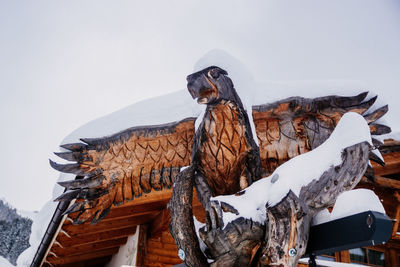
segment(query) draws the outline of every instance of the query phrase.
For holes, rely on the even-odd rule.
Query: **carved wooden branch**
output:
[[[310,225],[310,221],[315,212],[333,205],[338,195],[344,191],[351,190],[361,178],[367,166],[370,144],[363,142],[344,149],[342,153],[342,164],[328,168],[318,179],[301,188],[299,198],[291,191],[277,204],[271,207],[266,206],[266,222],[262,225],[241,217],[229,223],[224,227],[218,227],[208,219],[207,226],[200,229],[200,236],[209,249],[214,261],[210,266],[248,266],[254,263],[259,263],[270,266],[296,266],[299,259],[305,253]],[[222,201],[217,204],[225,210],[235,213],[235,209]],[[218,217],[214,221],[222,221],[219,213],[215,212],[214,216]]]
[[[192,208],[192,201],[194,177],[193,167],[189,167],[178,174],[175,179],[172,197],[168,205],[171,215],[170,231],[178,247],[180,256],[187,266],[195,266],[204,267],[208,266],[207,260],[201,251],[194,226]]]
[[[332,167],[325,171],[319,179],[315,180],[305,187],[301,189],[299,198],[306,203],[312,215],[321,210],[334,205],[338,196],[343,192],[353,189],[361,179],[367,167],[370,148],[370,145],[366,142],[361,143],[345,148],[342,153],[342,163],[338,166]]]
[[[286,197],[279,203],[272,207],[267,207],[267,218],[266,225],[265,244],[261,252],[260,263],[269,266],[297,266],[297,263],[301,256],[305,253],[307,245],[309,233],[310,221],[311,218],[307,207],[291,190]]]
[[[230,223],[224,228],[214,228],[209,230],[205,227],[201,228],[199,232],[202,239],[210,250],[211,255],[215,260],[210,266],[250,266],[253,262],[257,262],[258,258],[258,249],[260,248],[264,234],[264,226],[258,223],[245,219],[241,217]]]

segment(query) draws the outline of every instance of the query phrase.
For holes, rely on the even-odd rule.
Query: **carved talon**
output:
[[[208,218],[207,223],[208,221],[207,226],[208,230],[214,229],[221,228],[225,225],[224,224],[222,217],[222,208],[219,202],[220,201],[210,201],[206,208],[207,218]]]
[[[216,201],[210,201],[208,206],[206,209],[208,220],[208,230],[213,229],[222,228],[224,225],[222,212],[230,212],[235,214],[238,215],[239,213],[234,207],[224,202]]]
[[[237,211],[233,206],[232,206],[229,204],[224,202],[220,202],[221,207],[224,212],[229,212],[233,213],[237,215],[239,215],[238,209]]]

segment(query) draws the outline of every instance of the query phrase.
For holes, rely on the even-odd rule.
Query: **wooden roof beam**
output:
[[[383,155],[385,163],[385,166],[382,166],[374,162],[371,163],[373,167],[375,175],[381,176],[384,175],[388,175],[393,174],[400,173],[400,150],[399,152],[395,152],[388,154]]]
[[[135,214],[140,215],[140,214],[145,212],[154,211],[158,212],[162,210],[166,207],[169,200],[164,200],[166,201],[155,202],[137,205],[124,205],[116,207],[113,207],[108,215],[105,219],[109,218],[113,218],[125,216],[127,214]]]
[[[153,214],[157,214],[163,210],[161,209],[151,209],[147,211],[136,212],[138,213],[126,212],[127,213],[119,212],[114,216],[108,216],[106,217],[98,223],[94,225],[96,225],[101,224],[106,222],[113,221],[130,218],[139,218],[145,216],[151,215]],[[90,221],[80,225],[84,225],[93,226]],[[73,225],[70,223],[64,223],[64,226],[71,225]],[[127,211],[128,210],[133,207],[128,207]]]
[[[91,252],[89,252],[85,254],[62,257],[57,258],[52,256],[47,256],[46,261],[53,265],[58,265],[79,262],[91,259],[103,257],[107,256],[112,255],[118,252],[119,248],[120,247],[113,247],[115,248],[111,248],[103,250]]]
[[[74,246],[78,246],[91,243],[105,241],[107,240],[118,239],[122,237],[129,236],[135,234],[136,232],[137,227],[135,226],[130,226],[126,228],[125,228],[107,231],[102,232],[98,233],[84,235],[73,238],[69,238],[63,235],[64,236],[58,235],[57,240],[63,247]]]
[[[380,176],[376,175],[375,177],[376,181],[376,184],[382,187],[390,188],[395,189],[399,189],[400,191],[400,181],[393,179],[387,178]],[[362,180],[362,182],[373,184],[375,184],[374,183],[370,181],[365,177],[363,177]]]
[[[123,238],[109,240],[93,243],[76,246],[64,247],[65,248],[57,247],[52,247],[51,252],[55,253],[58,257],[62,257],[69,256],[85,254],[85,253],[90,252],[116,247],[126,244],[128,237],[121,237]]]
[[[165,188],[164,189],[159,191],[153,190],[150,193],[144,194],[140,197],[134,199],[134,200],[124,203],[123,207],[130,206],[137,206],[137,205],[153,203],[158,202],[163,202],[168,203],[172,195],[172,188],[169,189]],[[112,207],[115,208],[115,206]]]
[[[158,212],[162,211],[167,205],[168,201],[162,201],[158,202],[154,202],[146,204],[134,205],[126,205],[126,204],[119,206],[113,206],[108,215],[99,223],[110,220],[117,218],[146,215],[151,213]],[[75,218],[77,213],[73,214],[70,214],[69,220],[64,222],[64,225],[71,225],[73,221],[70,217]],[[90,221],[89,221],[83,224],[90,224]]]
[[[156,217],[159,212],[135,217],[131,217],[106,221],[103,221],[95,225],[86,224],[76,225],[65,225],[62,229],[66,232],[72,237],[81,236],[86,234],[90,234],[102,232],[119,229],[126,228],[130,226],[132,227],[137,225],[144,224],[150,221]]]

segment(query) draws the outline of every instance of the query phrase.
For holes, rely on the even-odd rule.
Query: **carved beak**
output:
[[[205,102],[200,99],[205,98],[209,95],[209,91],[213,89],[211,89],[207,79],[206,78],[203,74],[196,73],[191,75],[190,74],[187,78],[187,82],[188,80],[187,86],[188,90],[192,97],[194,99],[198,98],[198,103],[203,102],[201,103]]]
[[[217,87],[213,84],[209,77],[207,77],[207,73],[204,73],[204,71],[200,71],[202,72],[197,72],[187,76],[187,88],[193,99],[197,98],[197,102],[200,104],[207,104],[213,101],[218,98],[218,91]]]

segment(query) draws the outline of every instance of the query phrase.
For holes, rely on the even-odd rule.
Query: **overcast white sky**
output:
[[[208,51],[216,48],[224,50],[239,59],[250,71],[257,81],[336,80],[359,80],[372,87],[384,90],[384,99],[391,103],[389,119],[396,122],[400,113],[400,107],[394,105],[400,98],[400,1],[379,0],[307,1],[95,1],[0,1],[0,119],[1,161],[0,195],[17,208],[27,210],[37,210],[51,198],[53,186],[59,174],[48,166],[48,159],[64,137],[84,123],[151,96],[160,95],[185,88],[185,76],[193,70],[194,63]]]

